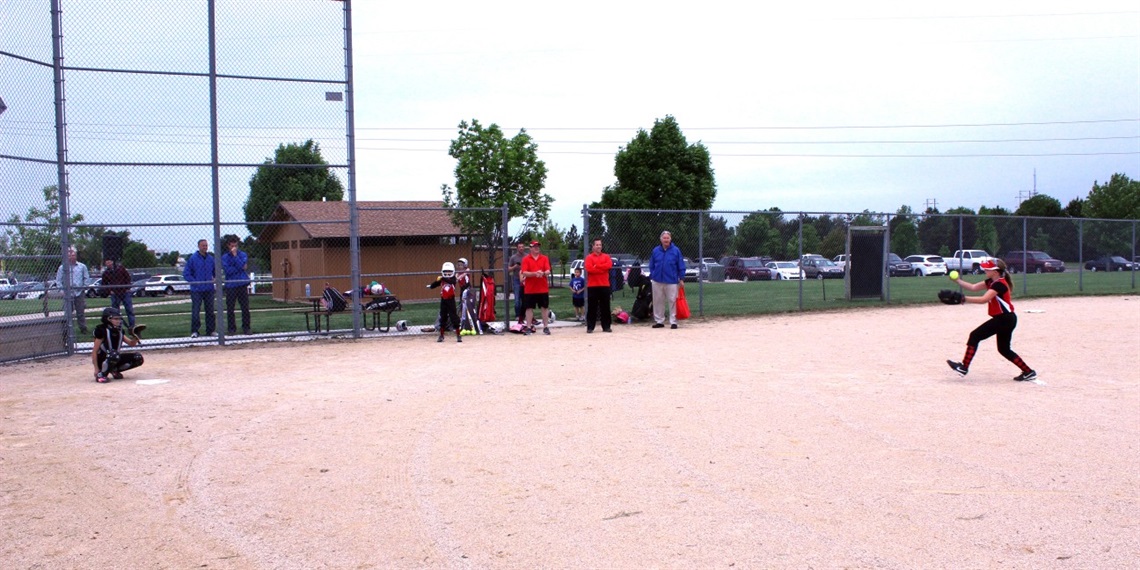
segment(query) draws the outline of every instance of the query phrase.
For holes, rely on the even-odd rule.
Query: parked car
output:
[[[915,276],[948,275],[948,270],[945,261],[942,257],[935,255],[910,255],[903,260],[912,265]]]
[[[167,274],[165,275],[156,275],[149,278],[145,284],[145,293],[149,296],[154,297],[161,294],[166,295],[171,295],[177,293],[190,293],[190,284],[182,275],[174,274]]]
[[[914,271],[913,267],[910,263],[905,261],[895,253],[889,253],[887,261],[889,276],[909,276],[914,275]]]
[[[836,265],[842,267],[846,267],[848,256],[847,254],[840,254],[835,256],[832,260]]]
[[[773,279],[773,271],[764,265],[771,259],[760,257],[742,257],[730,256],[722,259],[721,262],[725,269],[725,278],[743,281],[765,280],[769,280]]]
[[[716,267],[721,267],[720,263],[712,257],[704,257],[698,262],[700,275],[701,279],[709,280],[710,276],[710,269]]]
[[[19,281],[14,277],[0,277],[0,298],[10,298],[6,296],[19,285]]]
[[[684,260],[686,268],[683,278],[684,281],[693,282],[698,281],[701,272],[697,264],[691,259],[686,257]]]
[[[1128,261],[1122,256],[1107,255],[1085,263],[1084,268],[1090,271],[1130,271],[1134,269],[1134,263]]]
[[[105,297],[109,296],[109,293],[105,292],[101,286],[101,278],[87,278],[86,289],[84,293],[85,297],[90,298],[101,297]]]
[[[793,261],[770,261],[765,265],[773,272],[774,278],[778,280],[803,279],[803,273],[798,263]]]
[[[20,296],[21,294],[33,289],[42,288],[43,286],[42,282],[28,281],[21,281],[3,293],[2,298],[8,300],[31,298],[26,296]]]
[[[1017,273],[1022,271],[1035,273],[1056,272],[1065,272],[1065,266],[1063,261],[1053,258],[1043,251],[1009,251],[1003,258],[1010,273]]]
[[[149,277],[139,278],[134,280],[130,286],[131,297],[140,297],[146,295],[146,287]]]
[[[806,278],[811,279],[843,278],[845,273],[845,269],[831,261],[820,256],[813,256],[802,259],[800,264]]]

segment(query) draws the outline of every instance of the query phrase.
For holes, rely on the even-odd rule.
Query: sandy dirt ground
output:
[[[1041,383],[1013,382],[1017,369],[997,354],[992,339],[983,344],[968,377],[959,379],[943,362],[961,357],[968,332],[985,319],[982,306],[896,308],[684,322],[678,331],[616,324],[614,334],[586,334],[583,326],[558,327],[550,337],[506,335],[437,344],[431,335],[147,351],[145,366],[107,385],[93,383],[87,355],[0,367],[0,564],[1,568],[207,568],[212,569],[453,568],[1137,568],[1140,553],[1140,296],[1017,301],[1020,319],[1013,346],[1040,374]]]

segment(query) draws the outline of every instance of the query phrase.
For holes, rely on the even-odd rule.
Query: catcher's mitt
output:
[[[938,293],[938,298],[942,303],[950,305],[955,305],[964,303],[965,296],[961,292],[944,289]]]

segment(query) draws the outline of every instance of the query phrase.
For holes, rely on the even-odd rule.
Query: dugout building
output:
[[[273,283],[272,298],[279,300],[304,300],[306,283],[313,295],[319,295],[326,281],[339,290],[350,290],[349,213],[349,202],[288,201],[279,203],[269,221],[284,223],[265,226],[257,240],[270,246]],[[451,220],[441,201],[358,201],[361,275],[423,272],[438,273],[443,262],[465,257],[476,263],[471,242]],[[364,282],[380,281],[401,300],[430,299],[439,294],[424,288],[433,275],[363,277]],[[402,210],[394,208],[424,208],[411,210]]]

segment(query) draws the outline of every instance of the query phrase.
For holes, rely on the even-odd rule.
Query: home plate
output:
[[[1046,386],[1046,384],[1043,380],[1037,379],[1033,379],[1035,380],[1030,380],[1031,383],[1041,386]]]
[[[1043,313],[1046,311],[1039,309],[1030,309],[1025,312],[1029,313]]]
[[[136,380],[136,384],[141,385],[156,385],[166,383],[170,381],[166,379],[148,379],[146,380]]]

